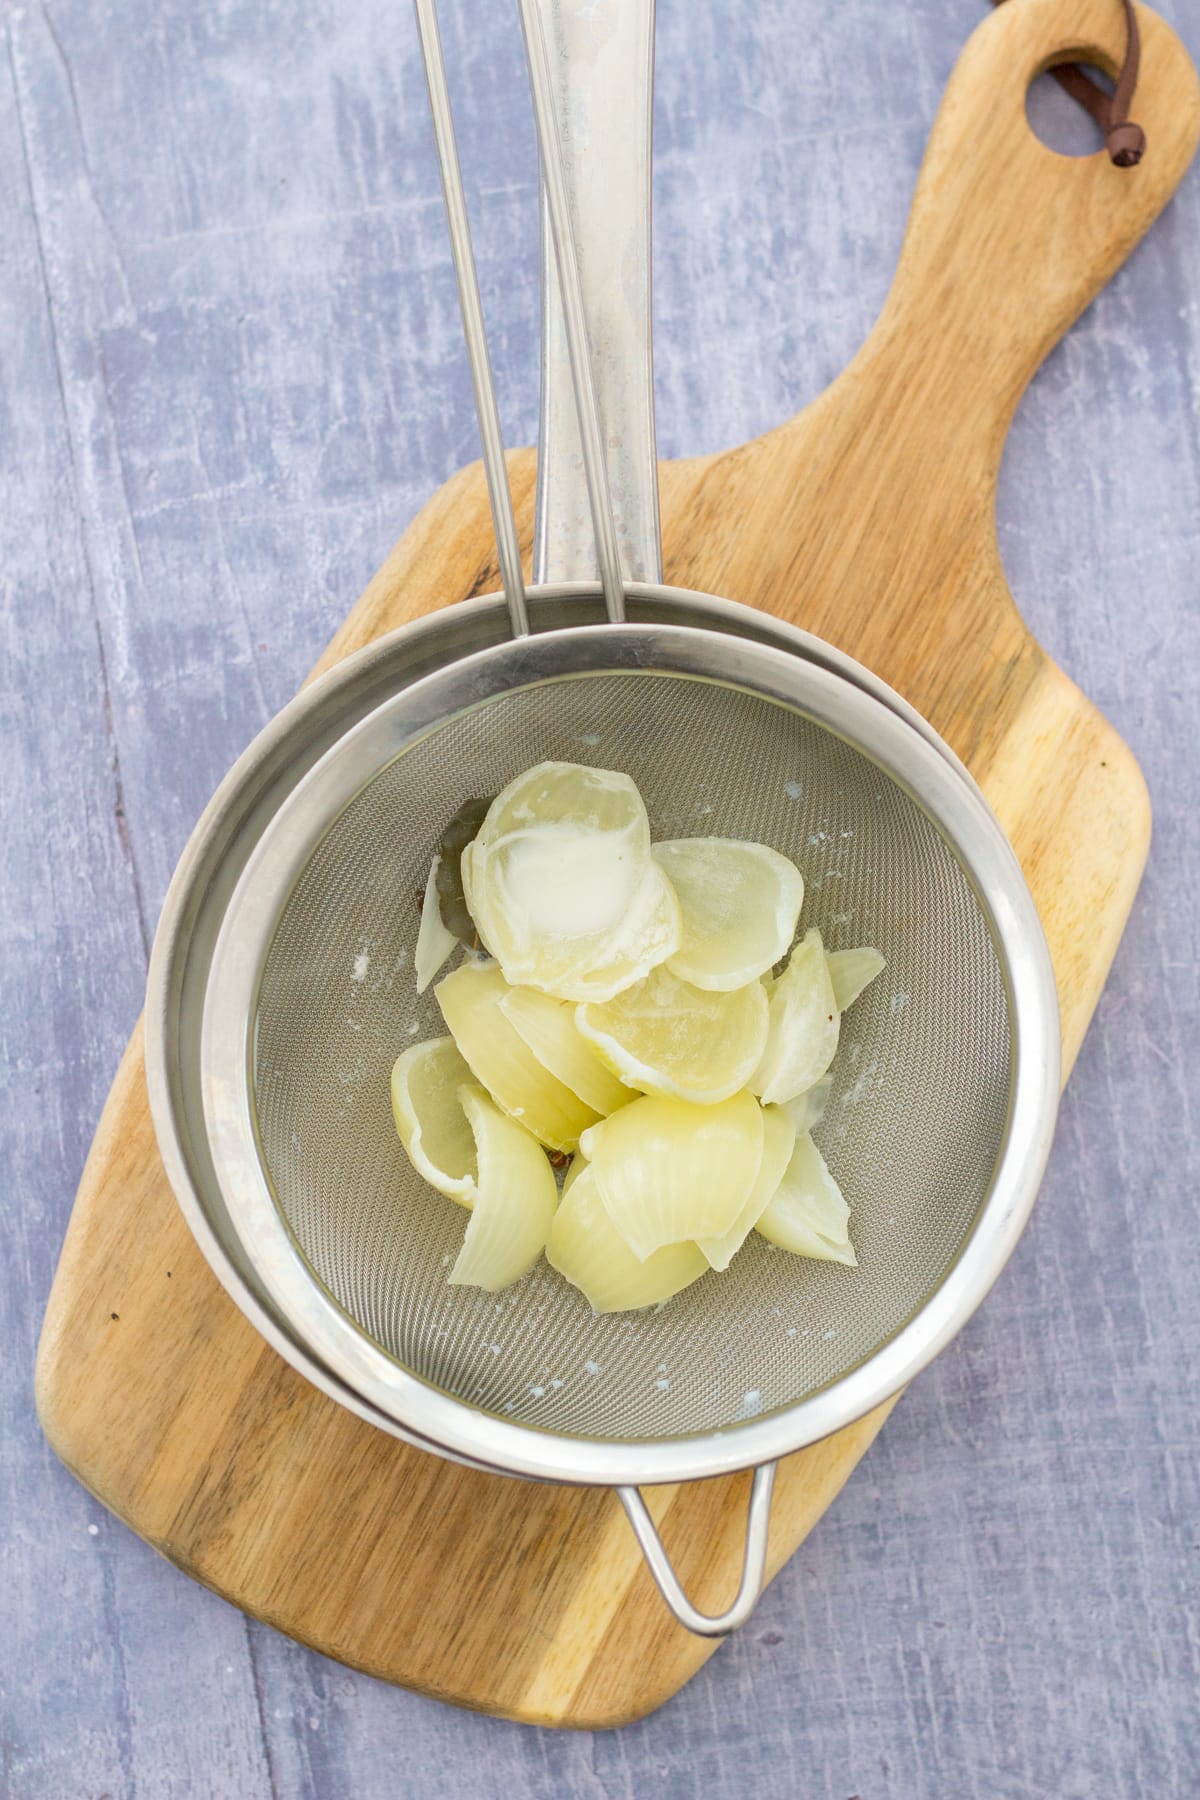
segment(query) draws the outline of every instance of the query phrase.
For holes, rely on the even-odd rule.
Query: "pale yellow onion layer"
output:
[[[422,995],[458,946],[458,941],[445,925],[442,918],[436,884],[441,861],[440,856],[435,856],[431,864],[422,902],[421,916],[414,956],[414,968],[417,995]]]
[[[693,1242],[664,1246],[643,1260],[634,1255],[615,1228],[604,1204],[591,1165],[577,1156],[568,1175],[545,1249],[548,1262],[583,1293],[596,1314],[642,1309],[662,1303],[696,1280],[709,1267],[704,1256]]]
[[[837,1048],[840,1020],[820,933],[812,928],[793,951],[788,966],[770,988],[768,1033],[762,1058],[748,1085],[765,1103],[786,1103],[808,1090],[827,1072]]]
[[[798,1133],[814,1131],[824,1121],[833,1087],[833,1074],[827,1073],[803,1093],[784,1103],[785,1108],[791,1117]]]
[[[546,1245],[557,1203],[557,1186],[546,1153],[526,1129],[500,1111],[481,1088],[465,1085],[460,1091],[460,1102],[475,1139],[478,1174],[475,1202],[460,1251],[449,1278],[452,1285],[469,1285],[496,1292],[519,1279],[534,1265]]]
[[[650,859],[650,826],[637,785],[625,773],[548,761],[522,773],[496,797],[462,863],[465,897],[482,939],[513,985],[529,985],[561,999],[606,998],[635,980],[678,947],[680,924],[674,892]]]
[[[808,1132],[799,1134],[783,1178],[775,1194],[758,1221],[757,1230],[770,1242],[794,1254],[856,1266],[857,1258],[848,1231],[849,1209],[837,1183]]]
[[[510,989],[496,964],[468,961],[441,980],[435,992],[446,1023],[474,1077],[502,1109],[550,1148],[566,1151],[575,1148],[581,1133],[600,1116],[543,1066],[502,1011],[501,1003]]]
[[[754,1185],[763,1156],[763,1112],[751,1094],[743,1092],[716,1105],[700,1106],[667,1096],[646,1096],[631,1103],[588,1130],[581,1139],[581,1150],[592,1164],[610,1220],[635,1255],[643,1261],[665,1245],[721,1236],[734,1225]]]
[[[724,1272],[753,1229],[778,1188],[793,1152],[797,1134],[794,1122],[786,1109],[776,1106],[763,1108],[763,1151],[758,1175],[743,1208],[729,1229],[718,1237],[699,1238],[698,1247],[713,1269]]]
[[[728,1099],[746,1086],[758,1065],[767,1040],[769,1013],[767,997],[759,980],[735,992],[703,991],[661,966],[608,1003],[581,1005],[576,1015],[579,1028],[609,1067],[630,1086],[708,1105]]]
[[[577,1027],[575,1006],[528,987],[510,988],[501,1003],[501,1011],[544,1067],[599,1115],[605,1116],[633,1099],[636,1093],[608,1069],[593,1046],[584,1038]]]
[[[391,1095],[393,1115],[398,1135],[415,1169],[429,1184],[466,1207],[472,1206],[477,1177],[475,1139],[459,1100],[459,1089],[471,1080],[471,1072],[451,1037],[415,1044],[398,1058],[391,1073]]]
[[[673,840],[653,845],[653,855],[670,879],[681,904],[682,943],[668,964],[674,973],[702,989],[731,992],[756,980],[787,954],[792,943],[804,895],[804,880],[796,866],[778,851],[759,843],[714,837]]]
[[[667,958],[679,944],[680,912],[672,887],[647,852],[630,855],[626,844],[602,836],[584,846],[530,830],[486,847],[474,842],[462,855],[464,895],[483,944],[498,961],[511,985],[531,986],[554,997],[578,1002],[612,998]]]
[[[844,1013],[861,995],[866,988],[886,967],[885,959],[877,949],[865,946],[825,953],[836,1005],[839,1013]]]
[[[493,799],[475,840],[486,849],[509,833],[535,825],[569,823],[597,833],[631,833],[634,848],[646,854],[650,847],[650,828],[646,809],[637,785],[628,774],[573,763],[548,761],[536,765],[518,775]]]

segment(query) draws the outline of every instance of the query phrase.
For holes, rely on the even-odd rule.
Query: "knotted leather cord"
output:
[[[1145,136],[1140,126],[1129,119],[1129,109],[1133,99],[1139,72],[1140,40],[1133,0],[1121,0],[1126,20],[1127,31],[1125,56],[1111,96],[1085,72],[1081,65],[1070,63],[1052,67],[1049,72],[1065,91],[1095,119],[1104,133],[1109,154],[1114,165],[1123,168],[1133,167],[1141,160],[1145,147]],[[1001,4],[1004,0],[993,0],[993,4]]]

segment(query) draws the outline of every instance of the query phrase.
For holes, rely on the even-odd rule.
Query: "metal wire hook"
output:
[[[506,467],[502,435],[448,89],[446,70],[434,0],[414,0],[431,110],[464,331],[472,375],[476,410],[501,575],[514,637],[528,636],[529,624],[516,521]]]

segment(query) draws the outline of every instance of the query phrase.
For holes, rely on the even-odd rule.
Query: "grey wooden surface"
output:
[[[1197,1023],[1200,593],[1200,189],[1195,173],[1146,243],[1039,376],[1017,418],[1001,481],[1000,530],[1012,587],[1037,634],[1130,739],[1149,777],[1158,823],[1146,883],[1068,1094],[1042,1202],[1012,1264],[971,1326],[912,1389],[850,1486],[743,1631],[658,1717],[614,1735],[560,1736],[467,1715],[354,1675],[246,1619],[160,1561],[71,1481],[38,1434],[30,1378],[39,1321],[91,1130],[141,999],[148,942],[176,855],[215,781],[306,671],[335,623],[425,497],[477,449],[410,14],[401,0],[127,0],[117,9],[57,1],[0,10],[0,629],[1,1164],[5,1174],[0,1377],[0,1792],[15,1796],[319,1796],[811,1796],[1111,1799],[1200,1793],[1200,1295]],[[883,298],[923,142],[945,77],[981,9],[973,0],[659,0],[656,312],[661,450],[672,455],[736,442],[796,411],[852,354]],[[511,7],[445,0],[445,21],[508,438],[531,439],[536,407],[534,164]],[[1037,113],[1078,148],[1091,133],[1050,96]],[[1200,0],[1171,0],[1175,25],[1200,50]]]

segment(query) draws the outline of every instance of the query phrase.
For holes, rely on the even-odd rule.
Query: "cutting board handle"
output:
[[[969,417],[975,444],[998,466],[1004,435],[1020,395],[1041,361],[1143,236],[1177,186],[1200,137],[1200,83],[1187,51],[1163,18],[1139,5],[1142,57],[1134,110],[1148,140],[1144,159],[1134,168],[1116,168],[1102,148],[1082,158],[1057,154],[1038,140],[1025,115],[1029,83],[1050,65],[1076,59],[1116,73],[1125,45],[1124,13],[1118,0],[1009,0],[979,24],[958,60],[942,101],[920,173],[902,255],[884,312],[864,351],[884,384],[903,358],[905,383],[919,382],[905,404],[924,407],[954,435]],[[991,428],[986,444],[979,445],[980,393],[987,393]],[[921,341],[921,356],[913,356],[913,334]]]

